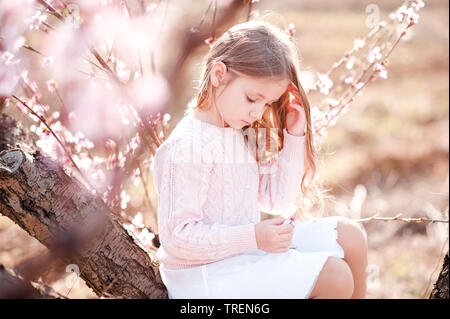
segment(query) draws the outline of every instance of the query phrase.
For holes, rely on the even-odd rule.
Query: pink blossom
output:
[[[79,118],[75,112],[69,112],[68,117],[70,122],[74,122],[78,120],[79,120]]]
[[[414,10],[417,11],[425,6],[424,2],[421,0],[416,0],[412,1],[411,5]]]
[[[314,124],[321,122],[325,117],[325,114],[318,108],[320,107],[315,106],[311,108],[311,122]]]
[[[121,201],[120,206],[122,209],[126,209],[127,207],[127,205],[130,200],[130,196],[128,195],[127,194],[125,190],[122,190],[120,194],[120,197]]]
[[[296,32],[296,29],[294,24],[292,23],[290,23],[286,31],[290,36],[294,36]]]
[[[140,170],[138,167],[133,173],[131,179],[132,177],[133,183],[134,186],[139,186],[140,184]]]
[[[111,170],[117,167],[118,168],[123,168],[125,163],[126,158],[124,156],[122,152],[118,152],[116,156],[116,153],[110,155],[107,160],[107,164],[106,166],[107,170]]]
[[[345,77],[344,81],[346,84],[350,84],[350,85],[354,83],[355,79],[351,76],[346,78]]]
[[[377,46],[376,47],[372,49],[369,53],[368,58],[369,62],[372,63],[376,60],[379,60],[381,57],[380,48],[381,47]]]
[[[319,79],[319,83],[318,85],[322,93],[327,95],[329,93],[329,89],[333,86],[333,82],[330,79],[327,74],[322,74],[318,72],[316,73]]]
[[[140,228],[144,228],[145,226],[143,222],[143,216],[141,212],[138,212],[134,217],[132,221],[132,223],[135,227]]]
[[[117,148],[117,145],[115,141],[111,139],[107,139],[106,143],[105,141],[105,146],[108,152],[114,152],[112,153],[116,152]]]
[[[356,59],[356,57],[354,56],[350,56],[348,59],[347,63],[346,64],[346,69],[348,70],[352,69],[355,63]]]
[[[327,114],[327,118],[329,121],[329,126],[334,126],[336,123],[338,118],[337,113],[338,113],[338,109],[336,108],[334,108],[330,110],[331,111]]]
[[[163,117],[163,126],[167,126],[169,120],[171,119],[171,115],[167,113],[165,113]]]
[[[41,63],[43,67],[45,67],[49,65],[49,64],[53,64],[54,62],[54,60],[52,56],[47,56],[49,57],[45,57],[43,58]]]
[[[363,39],[356,38],[358,39],[354,39],[354,43],[353,50],[356,50],[354,51],[361,49],[359,48],[363,48],[365,44],[365,40]]]
[[[30,18],[25,20],[26,23],[29,24],[29,29],[31,30],[35,29],[38,30],[42,22],[46,21],[48,15],[42,14],[40,10],[39,10],[35,12],[35,14]]]
[[[213,37],[212,36],[208,37],[208,38],[204,40],[205,44],[209,45],[210,48],[212,48],[212,47],[215,42]]]
[[[136,150],[140,143],[140,138],[138,132],[130,141],[126,146],[125,153],[131,152],[132,154]]]
[[[375,74],[376,74],[382,78],[387,79],[387,71],[385,67],[381,64],[380,63],[376,63],[373,68],[374,72],[375,70]]]
[[[154,239],[155,235],[148,230],[147,228],[143,228],[137,236],[144,246],[144,247],[148,248],[153,246],[153,244],[152,240]]]
[[[40,138],[36,143],[42,153],[58,161],[59,163],[66,164],[68,163],[68,159],[67,159],[64,151],[61,146],[56,140],[53,135],[47,134],[48,131],[45,127],[45,132],[41,133]]]
[[[92,160],[84,153],[82,153],[78,155],[76,154],[72,155],[72,158],[79,168],[86,171],[89,170],[92,164]]]
[[[407,12],[407,18],[408,26],[411,26],[417,23],[419,18],[419,15],[415,12],[413,8],[409,8]]]
[[[326,101],[330,108],[337,107],[335,106],[339,105],[339,101],[336,100],[332,98],[327,98]]]
[[[48,91],[52,93],[54,93],[56,90],[56,81],[53,79],[51,79],[46,82]]]
[[[408,13],[407,14],[408,9],[406,5],[402,5],[396,12],[395,14],[396,14],[397,19],[400,23],[403,22],[404,18],[406,17]]]

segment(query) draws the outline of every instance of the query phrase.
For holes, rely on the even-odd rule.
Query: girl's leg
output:
[[[360,299],[365,298],[366,290],[367,289],[366,282],[367,273],[366,271],[368,262],[367,257],[368,248],[367,239],[365,234],[356,222],[353,221],[346,217],[341,217],[338,222],[337,228],[338,234],[338,242],[342,247],[344,251],[344,261],[346,261],[352,272],[354,280],[354,290],[351,299]]]
[[[339,258],[330,256],[325,263],[317,279],[314,287],[309,297],[311,299],[348,299],[352,296],[354,288],[354,283],[351,269],[345,261]]]

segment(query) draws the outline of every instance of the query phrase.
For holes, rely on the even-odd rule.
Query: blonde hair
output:
[[[314,216],[322,215],[324,207],[323,197],[319,186],[314,183],[316,172],[316,156],[312,134],[310,104],[299,80],[300,71],[298,49],[292,36],[276,26],[264,21],[254,20],[242,23],[233,26],[214,42],[209,51],[203,59],[203,65],[197,95],[188,105],[185,114],[198,110],[207,111],[215,104],[216,94],[216,88],[211,84],[210,77],[213,65],[218,62],[224,63],[229,71],[230,79],[226,84],[227,87],[240,73],[249,77],[273,79],[290,79],[298,89],[306,116],[305,174],[303,176],[301,184],[301,191],[297,197],[296,202],[297,208],[300,197],[303,205],[306,198],[309,202],[309,206],[319,203],[319,208],[315,210]],[[283,147],[283,131],[285,127],[286,107],[290,103],[287,89],[279,99],[271,104],[263,114],[261,120],[253,122],[250,127],[254,129],[257,137],[259,129],[271,132],[271,128],[275,128],[278,136],[278,153]],[[258,145],[258,137],[253,142],[247,134],[243,134],[248,147],[254,147],[257,155],[262,153]],[[262,158],[257,157],[258,169],[261,162],[271,162],[271,154],[265,153]],[[269,136],[265,143],[270,143],[273,137]],[[264,150],[269,149],[266,144]]]

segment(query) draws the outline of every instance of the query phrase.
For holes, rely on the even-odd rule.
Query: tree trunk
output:
[[[444,259],[442,268],[438,278],[430,295],[430,299],[449,299],[449,253],[447,250],[447,253]]]
[[[0,118],[0,147],[4,148],[0,153],[0,212],[11,219],[29,234],[37,239],[59,258],[63,260],[67,265],[72,264],[79,269],[79,275],[98,296],[121,298],[167,298],[167,292],[159,273],[159,263],[155,256],[156,248],[149,250],[141,245],[134,235],[127,230],[101,199],[92,194],[77,180],[67,175],[51,158],[43,156],[34,148],[33,144],[27,146],[31,153],[22,150],[24,143],[32,142],[32,134],[21,129],[20,124],[4,114]]]

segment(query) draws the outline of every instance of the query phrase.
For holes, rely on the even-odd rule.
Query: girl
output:
[[[171,298],[364,298],[366,289],[367,243],[365,233],[358,225],[347,218],[335,216],[302,221],[279,216],[261,221],[260,211],[275,215],[289,215],[290,208],[296,210],[297,196],[309,194],[311,188],[304,183],[308,173],[311,178],[315,175],[314,150],[312,141],[309,103],[298,77],[299,73],[297,49],[292,37],[277,27],[263,21],[250,21],[233,26],[216,41],[205,58],[198,96],[168,138],[158,149],[153,162],[154,180],[158,195],[158,223],[161,245],[158,249],[161,276]]]

